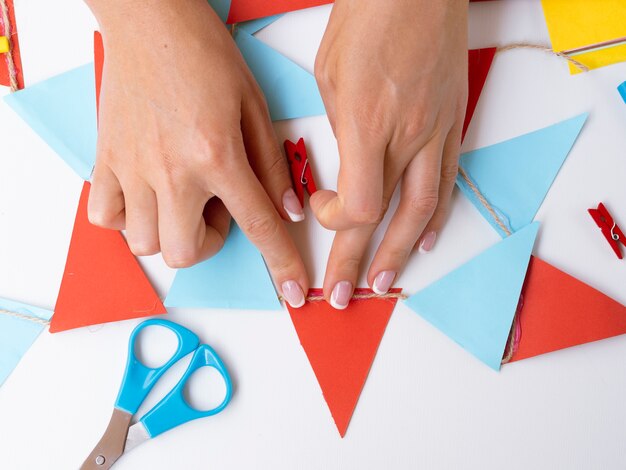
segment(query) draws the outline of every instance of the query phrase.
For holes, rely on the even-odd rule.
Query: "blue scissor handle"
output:
[[[199,343],[197,335],[184,327],[173,322],[161,319],[149,319],[138,325],[133,331],[129,340],[129,347],[127,364],[115,407],[131,414],[135,414],[142,402],[149,393],[158,379],[175,363],[183,357],[196,349]],[[150,368],[141,363],[134,354],[135,342],[140,331],[149,326],[158,326],[166,328],[174,332],[178,340],[178,347],[174,354],[163,366],[156,368]]]
[[[226,407],[231,398],[232,392],[232,384],[225,366],[217,354],[210,346],[203,344],[196,351],[186,371],[174,388],[156,405],[142,417],[140,421],[144,426],[150,437],[154,437],[179,425],[198,418],[211,416],[220,412]],[[224,400],[216,407],[210,410],[197,410],[191,407],[185,400],[183,395],[186,382],[193,373],[200,368],[207,366],[213,367],[221,374],[226,386],[226,392]]]

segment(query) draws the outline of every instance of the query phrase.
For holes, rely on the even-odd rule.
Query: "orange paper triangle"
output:
[[[81,194],[64,273],[50,329],[52,333],[90,325],[155,315],[165,313],[165,309],[129,248],[120,232],[97,227],[88,222],[87,209],[90,184],[85,182]]]
[[[397,301],[395,298],[375,298],[371,299],[353,299],[346,310],[335,310],[325,300],[309,302],[299,309],[294,309],[288,306],[291,318],[301,343],[319,383],[340,435],[344,436],[390,317]],[[310,289],[309,295],[323,295],[322,289]],[[373,292],[368,289],[357,289],[355,293],[360,294]],[[401,289],[392,289],[397,294]]]
[[[562,349],[619,335],[626,334],[626,307],[598,291],[536,257],[532,256],[523,292],[523,303],[520,315],[521,337],[512,361],[516,361]]]

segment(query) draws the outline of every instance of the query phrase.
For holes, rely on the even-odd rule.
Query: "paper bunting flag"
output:
[[[81,194],[64,273],[50,329],[52,333],[85,326],[167,313],[165,309],[129,248],[120,232],[96,227],[88,221],[87,208],[90,184],[85,182]]]
[[[595,0],[591,2],[587,0],[541,0],[553,49],[557,51],[564,51],[587,46],[626,37],[626,2],[622,0]],[[626,42],[620,44],[572,56],[577,60],[591,69],[620,62],[626,61]],[[580,73],[579,69],[570,64],[570,73]]]
[[[16,71],[16,76],[19,90],[24,88],[24,83],[20,52],[20,48],[14,8],[14,4],[13,0],[5,0],[7,6],[11,32],[11,52]],[[4,54],[0,54],[0,85],[6,86],[10,86],[10,76],[7,62],[5,59]],[[5,29],[2,27],[2,23],[0,20],[0,30],[4,33]]]
[[[619,335],[626,334],[626,307],[600,292],[538,258],[532,256],[523,292],[522,306],[519,314],[521,337],[511,361],[516,361],[562,349]]]
[[[512,233],[529,224],[533,219],[577,137],[587,117],[586,113],[559,123],[510,140],[461,155],[460,164],[480,192],[489,202],[505,225]],[[507,235],[498,225],[466,181],[459,175],[457,183],[463,193],[502,236]]]
[[[333,0],[274,0],[270,1],[264,0],[217,0],[223,5],[230,2],[227,18],[227,24],[237,23],[254,19],[287,12],[321,5],[331,3]],[[209,0],[212,4],[216,0]]]
[[[234,223],[224,246],[214,257],[192,267],[178,270],[165,301],[166,307],[215,308],[225,308],[259,310],[278,310],[282,308],[261,254]]]
[[[513,320],[518,304],[530,257],[538,229],[538,223],[535,222],[496,244],[447,275],[406,300],[407,305],[441,331],[494,370],[499,370]]]
[[[282,14],[272,16],[258,19],[239,23],[236,26],[237,29],[242,30],[251,35],[256,33],[277,20],[282,16]]]
[[[4,382],[17,365],[22,357],[43,330],[46,323],[52,315],[51,311],[7,299],[0,298],[0,386]]]
[[[464,137],[472,118],[483,88],[485,82],[496,52],[497,48],[488,48],[484,49],[470,50],[468,54],[468,72],[469,78],[468,85],[468,98],[464,123],[463,125],[462,136]]]
[[[287,305],[293,323],[302,346],[312,367],[341,437],[344,437],[383,335],[397,301],[397,298],[373,298],[371,299],[353,299],[345,310],[335,310],[325,300],[309,302],[300,308],[294,309]],[[323,295],[322,289],[310,289],[309,296]],[[372,293],[370,289],[356,289],[355,294]],[[399,293],[401,289],[391,289],[392,293]]]
[[[88,181],[95,161],[97,136],[95,90],[93,64],[88,64],[28,87],[15,93],[5,96],[5,100],[30,127],[82,178]]]

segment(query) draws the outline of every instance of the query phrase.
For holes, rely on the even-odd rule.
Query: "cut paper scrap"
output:
[[[622,0],[541,0],[553,49],[557,51],[565,51],[626,37],[626,2]],[[575,59],[592,69],[619,62],[626,61],[626,43],[574,55]],[[570,72],[574,74],[581,72],[570,64]]]
[[[226,22],[229,24],[235,23],[287,12],[332,3],[332,0],[273,0],[269,1],[265,0],[230,0],[230,6]],[[224,0],[219,1],[226,3]]]
[[[255,77],[266,98],[271,118],[273,121],[325,114],[325,108],[314,76],[275,50],[246,32],[236,28],[234,36],[236,43],[251,71]]]
[[[85,182],[81,193],[64,273],[50,329],[52,333],[85,326],[167,313],[165,309],[120,232],[96,227],[88,221],[87,208],[90,184]]]
[[[494,58],[497,48],[486,48],[484,49],[470,50],[468,53],[468,98],[465,117],[463,126],[462,135],[464,137],[472,118]]]
[[[370,299],[353,299],[345,310],[337,310],[330,306],[325,300],[308,302],[303,307],[295,309],[287,305],[291,318],[302,346],[312,367],[340,435],[344,437],[387,325],[397,301],[397,298],[374,298]],[[323,295],[322,289],[310,289],[309,296]],[[356,289],[355,294],[373,293],[368,289]],[[393,289],[389,292],[399,293],[402,289]]]
[[[516,311],[538,228],[538,222],[529,225],[491,247],[463,265],[409,298],[405,301],[409,307],[465,349],[494,370],[499,370],[511,327]]]
[[[626,307],[602,293],[540,259],[532,256],[529,266],[527,277],[523,291],[523,304],[519,315],[521,334],[519,344],[511,360],[516,361],[562,349],[621,335],[626,334]]]
[[[95,160],[97,135],[96,116],[95,85],[93,64],[88,64],[56,76],[4,97],[5,100],[24,121],[83,179],[89,180]]]
[[[194,266],[178,270],[165,301],[166,307],[213,308],[222,308],[260,310],[280,310],[282,307],[263,259],[259,251],[236,225],[232,224],[231,229],[224,246],[215,256]]]
[[[11,50],[13,62],[16,70],[16,76],[19,90],[24,88],[24,81],[21,61],[19,40],[14,8],[14,4],[13,0],[4,0],[7,6],[11,32],[10,38],[11,42]],[[0,54],[0,85],[7,86],[11,85],[10,77],[7,60],[4,54]],[[5,28],[2,26],[0,29],[4,35]],[[0,19],[0,25],[2,25],[2,21]]]
[[[463,154],[460,159],[460,164],[474,184],[494,209],[507,228],[514,232],[527,225],[533,220],[549,189],[574,143],[587,117],[586,113],[551,126],[487,147]],[[498,232],[502,236],[506,236],[506,232],[496,223],[493,217],[464,179],[459,174],[457,184],[463,193]]]
[[[8,299],[0,298],[0,386],[15,368],[23,356],[44,329],[46,323],[52,315],[51,311]],[[10,313],[14,313],[20,316],[14,316]]]

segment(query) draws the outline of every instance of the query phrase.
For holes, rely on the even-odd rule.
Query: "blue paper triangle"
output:
[[[192,267],[178,270],[172,285],[164,303],[165,307],[218,308],[249,309],[254,310],[277,310],[282,308],[261,254],[234,223],[224,246],[214,257]]]
[[[39,335],[45,326],[43,324],[25,319],[12,316],[0,312],[0,385],[4,382],[17,365],[22,357]],[[0,298],[0,310],[4,310],[28,316],[34,319],[48,320],[52,317],[52,312],[41,308],[6,299]]]
[[[491,368],[499,371],[502,358],[519,300],[520,295],[538,228],[536,221],[490,248],[460,267],[406,300],[409,307]]]
[[[269,46],[242,30],[236,30],[235,40],[244,58],[265,96],[272,121],[297,118],[306,116],[321,115],[326,113],[322,99],[314,76]]]
[[[94,64],[88,64],[69,71],[6,96],[5,100],[36,133],[81,177],[87,181],[90,177],[95,162],[97,134],[97,121],[95,95]]]
[[[463,154],[460,159],[460,165],[497,213],[502,222],[513,232],[518,230],[532,222],[547,193],[577,137],[588,115],[586,113],[559,123],[510,140]],[[502,230],[462,177],[458,176],[457,184],[465,195],[497,231],[504,237],[506,233]]]

